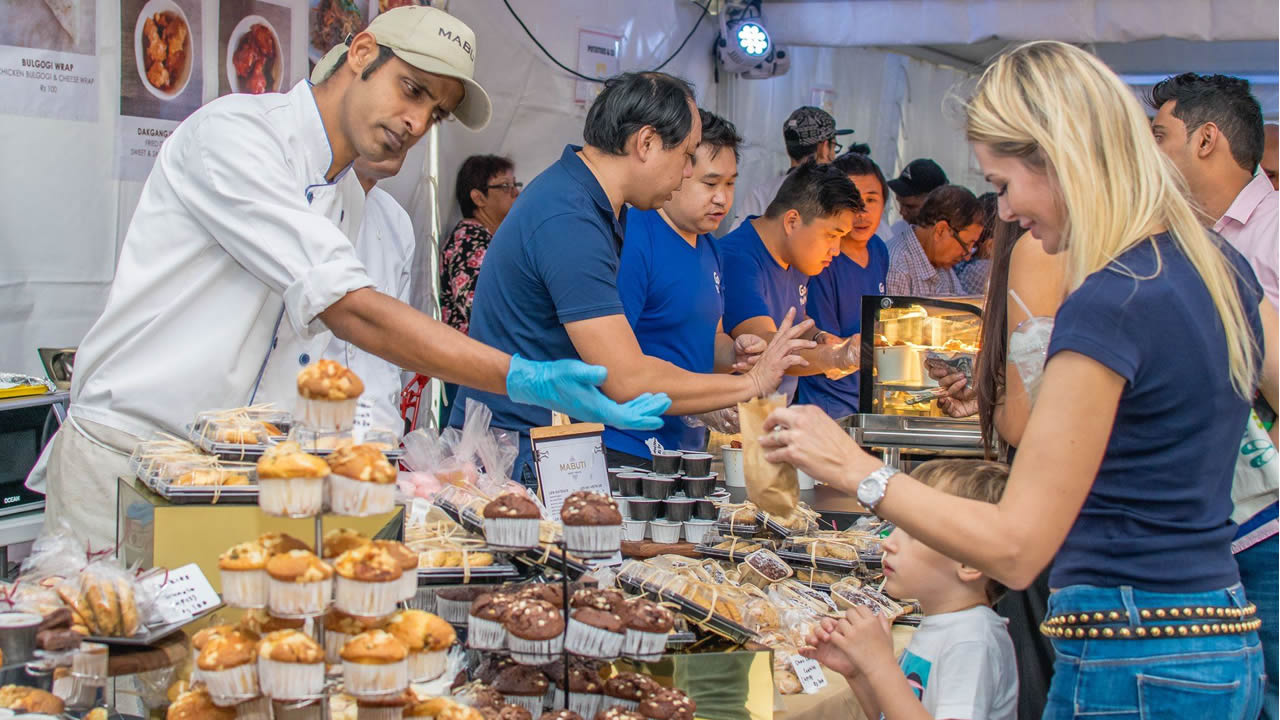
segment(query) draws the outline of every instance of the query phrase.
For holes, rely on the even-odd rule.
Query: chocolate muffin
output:
[[[552,695],[552,706],[563,708],[584,717],[593,717],[603,706],[605,698],[602,694],[603,682],[596,670],[588,667],[576,666],[571,665],[569,671],[569,694],[567,699],[564,690],[564,671],[549,675],[556,688]]]
[[[638,707],[638,712],[648,720],[693,720],[696,704],[682,691],[664,688],[656,693],[650,695],[641,701]]]
[[[534,583],[523,586],[517,593],[517,597],[523,599],[534,599],[547,602],[557,608],[562,608],[564,600],[563,590],[560,584],[554,583]]]
[[[490,545],[503,547],[526,548],[538,546],[541,515],[539,507],[527,493],[510,492],[502,495],[485,505],[483,511],[485,538]]]
[[[541,711],[543,700],[549,687],[549,682],[545,674],[536,668],[520,665],[516,665],[501,671],[494,682],[494,689],[501,693],[507,703],[517,705],[532,713]]]
[[[484,684],[491,686],[502,671],[518,664],[508,656],[482,654],[481,661],[474,674],[475,679]]]
[[[635,598],[627,601],[621,612],[625,621],[626,631],[622,652],[625,656],[642,661],[653,662],[660,658],[665,649],[668,636],[674,625],[675,617],[671,611],[651,601],[641,598]]]
[[[624,595],[618,590],[610,589],[585,588],[573,593],[570,602],[570,608],[591,608],[604,611],[619,612],[626,599]]]
[[[467,585],[465,586],[442,588],[435,591],[436,609],[437,614],[448,622],[457,625],[463,625],[467,623],[467,619],[472,602],[481,595],[492,591],[482,586]]]
[[[541,715],[539,720],[584,720],[581,716],[574,712],[569,710],[560,710],[556,711],[549,711]]]
[[[470,692],[472,706],[478,708],[484,708],[488,707],[499,709],[504,705],[504,700],[500,692],[493,688],[486,685],[481,685],[472,688]],[[508,661],[508,665],[513,664]]]
[[[603,688],[607,703],[620,706],[624,709],[634,710],[646,695],[655,693],[661,689],[660,685],[649,676],[628,672],[623,672],[606,681]]]
[[[569,494],[561,510],[561,517],[564,527],[564,538],[569,551],[582,555],[611,555],[620,548],[622,517],[613,498],[604,494],[584,491]]]
[[[530,664],[546,663],[562,650],[565,621],[559,610],[546,601],[525,599],[512,603],[503,622],[508,634],[507,644],[516,662]]]
[[[532,720],[532,715],[531,711],[519,705],[509,704],[505,704],[497,713],[498,720]]]
[[[625,625],[622,616],[609,610],[601,610],[594,607],[584,607],[573,610],[565,638],[565,647],[569,652],[586,657],[605,659],[615,658],[620,654],[625,637]]]
[[[616,705],[603,710],[596,714],[594,720],[645,720],[644,716],[636,712],[621,705]]]
[[[515,600],[512,596],[495,593],[487,593],[476,598],[472,603],[468,617],[467,643],[470,648],[482,650],[500,650],[505,646],[506,632],[503,622],[508,610]]]

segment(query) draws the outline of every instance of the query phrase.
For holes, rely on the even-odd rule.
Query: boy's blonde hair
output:
[[[1001,500],[1008,478],[1010,468],[1007,464],[983,460],[957,459],[941,459],[923,463],[911,472],[912,477],[929,486],[955,496],[995,504]],[[1004,585],[988,577],[986,589],[988,604],[993,605],[1008,591]]]

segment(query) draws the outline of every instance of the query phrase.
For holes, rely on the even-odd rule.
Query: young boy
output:
[[[827,620],[812,633],[804,653],[846,677],[868,719],[1012,720],[1016,718],[1018,684],[1015,655],[1004,621],[990,607],[1004,593],[1004,587],[974,569],[941,555],[897,528],[884,542],[885,592],[893,597],[918,599],[925,617],[900,658],[895,663],[889,620],[861,607],[850,610],[842,620]],[[939,460],[924,464],[911,473],[917,480],[957,496],[994,503],[1001,499],[1009,469],[1003,464],[972,460]]]

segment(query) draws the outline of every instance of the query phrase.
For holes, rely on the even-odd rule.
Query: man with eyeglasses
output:
[[[784,123],[783,130],[784,143],[790,160],[790,166],[773,179],[756,185],[734,209],[731,227],[737,227],[749,216],[763,216],[765,211],[775,198],[783,182],[792,169],[810,160],[819,164],[832,163],[843,147],[835,137],[854,133],[853,129],[837,129],[834,118],[824,110],[809,105],[794,110]]]
[[[889,268],[886,279],[886,292],[890,294],[932,298],[970,295],[955,270],[956,264],[971,257],[983,232],[983,209],[977,198],[966,188],[955,185],[944,185],[928,193],[914,223],[910,224],[889,243]]]

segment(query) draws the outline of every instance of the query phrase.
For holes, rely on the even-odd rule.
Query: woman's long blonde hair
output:
[[[1067,252],[1067,289],[1074,290],[1091,274],[1109,265],[1121,254],[1161,228],[1167,229],[1206,285],[1225,329],[1232,383],[1242,397],[1253,397],[1260,354],[1241,301],[1235,270],[1211,239],[1188,199],[1185,181],[1155,144],[1148,121],[1132,91],[1100,61],[1088,53],[1063,42],[1043,41],[1024,44],[996,60],[983,74],[971,99],[964,105],[968,141],[988,145],[994,153],[1018,157],[1036,169],[1048,171],[1060,189],[1066,220],[1061,237]]]

